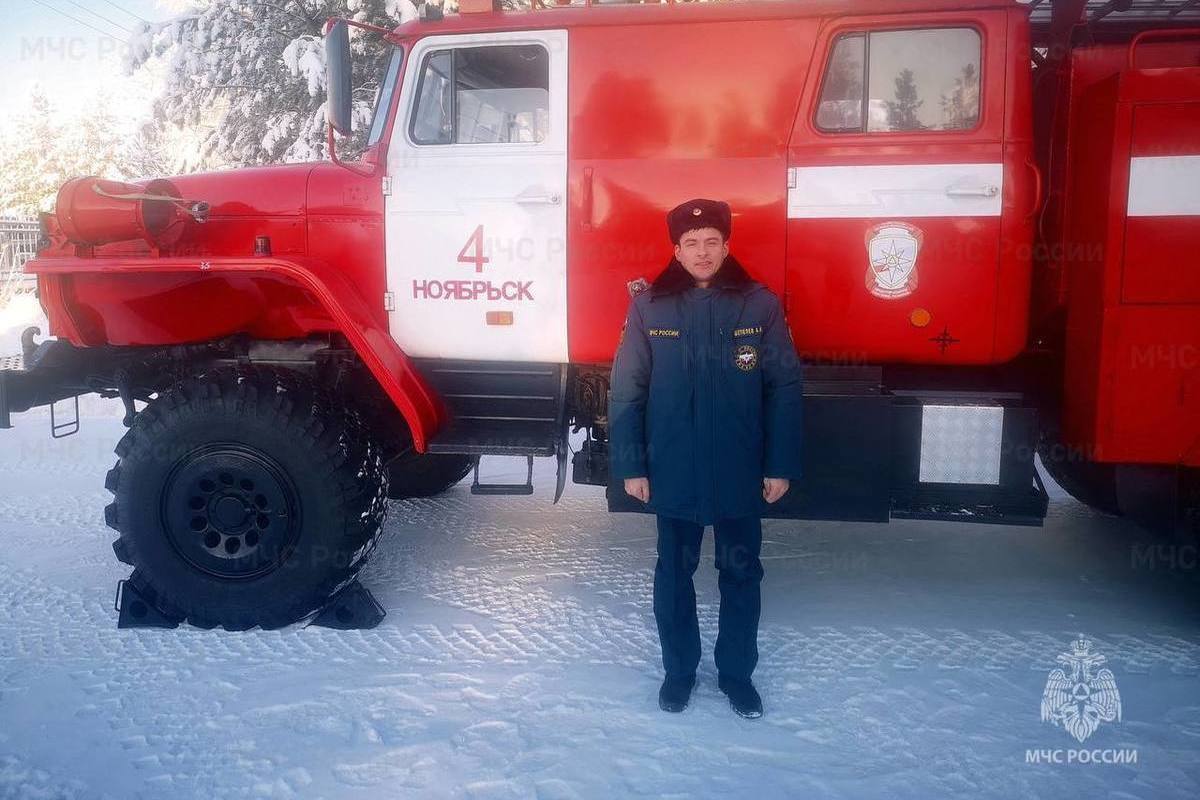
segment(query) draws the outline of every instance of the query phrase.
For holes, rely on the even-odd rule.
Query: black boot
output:
[[[659,706],[664,711],[675,713],[682,712],[687,706],[696,681],[695,674],[684,678],[673,678],[668,676],[663,682],[659,692]]]
[[[741,680],[722,676],[718,680],[718,688],[729,697],[730,707],[739,715],[746,718],[757,718],[762,716],[763,712],[761,697],[750,680]]]

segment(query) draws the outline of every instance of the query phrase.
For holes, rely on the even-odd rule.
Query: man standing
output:
[[[675,256],[665,270],[631,302],[613,367],[609,410],[610,470],[630,494],[656,513],[658,558],[654,578],[654,612],[659,632],[665,677],[658,696],[662,710],[682,712],[690,698],[700,657],[700,642],[693,580],[705,525],[713,525],[720,593],[719,630],[714,653],[720,689],[728,696],[732,709],[744,717],[761,717],[763,703],[750,678],[756,665],[761,579],[761,517],[765,503],[774,503],[788,491],[790,480],[800,479],[801,383],[799,362],[778,297],[752,278],[729,252],[732,212],[725,202],[695,199],[670,210],[667,221]]]

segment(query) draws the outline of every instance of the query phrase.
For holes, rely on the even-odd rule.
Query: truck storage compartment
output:
[[[1200,239],[1200,42],[1196,42],[1189,66],[1123,70],[1081,91],[1071,130],[1071,203],[1067,210],[1066,239],[1076,245],[1067,250],[1068,303],[1063,394],[1063,429],[1065,441],[1097,462],[1200,465],[1200,272],[1195,268]]]

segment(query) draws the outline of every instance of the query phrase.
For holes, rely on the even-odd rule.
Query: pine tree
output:
[[[134,179],[157,177],[168,175],[177,171],[169,154],[170,147],[166,130],[160,122],[152,120],[139,125],[135,134],[126,141],[120,155],[120,166],[127,176]]]
[[[889,128],[896,131],[921,130],[925,128],[918,116],[918,110],[925,102],[920,98],[912,69],[904,68],[894,80],[895,86],[894,100],[885,101]]]

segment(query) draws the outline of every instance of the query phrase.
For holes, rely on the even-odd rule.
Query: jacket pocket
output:
[[[693,427],[692,388],[682,369],[682,344],[664,342],[657,351],[667,354],[668,365],[656,359],[647,400],[646,417],[647,469],[651,485],[651,506],[679,508],[695,501],[695,444]],[[670,363],[677,357],[679,362]]]

